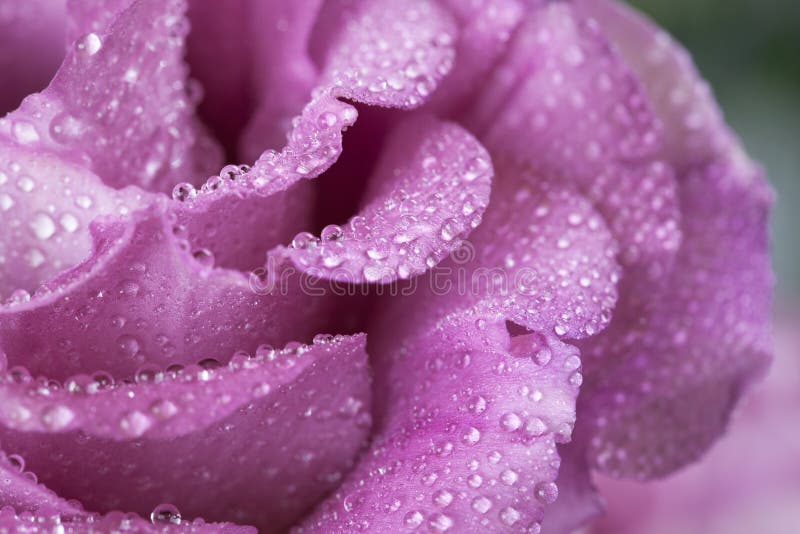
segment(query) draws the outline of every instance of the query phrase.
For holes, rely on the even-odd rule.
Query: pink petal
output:
[[[643,478],[663,475],[699,457],[726,428],[729,415],[740,395],[763,373],[771,354],[769,327],[772,280],[768,251],[767,224],[769,201],[755,192],[763,186],[761,174],[742,174],[735,162],[722,162],[692,171],[685,177],[681,193],[684,241],[678,256],[674,273],[653,290],[653,311],[630,322],[624,310],[604,334],[585,343],[591,388],[581,397],[581,420],[592,426],[589,452],[594,466],[608,473]]]
[[[390,0],[360,0],[345,8],[348,2],[332,1],[328,9],[339,11],[339,21],[330,29],[333,33],[325,49],[323,81],[340,88],[336,95],[368,104],[407,109],[419,106],[426,100],[453,65],[455,28],[448,13],[431,0],[413,0],[401,3]],[[331,16],[328,11],[323,11],[321,17]]]
[[[96,382],[71,381],[62,389],[53,389],[31,380],[15,381],[7,374],[0,386],[2,427],[0,435],[5,446],[24,452],[29,465],[42,481],[62,495],[77,498],[95,510],[128,509],[146,515],[161,502],[172,502],[188,517],[231,518],[272,531],[291,522],[337,483],[366,437],[370,421],[369,410],[370,391],[364,335],[336,338],[317,338],[313,345],[293,344],[278,352],[262,348],[252,359],[240,354],[218,368],[195,366],[177,372],[155,373],[134,383],[101,386]]]
[[[179,2],[157,2],[153,0],[130,3],[116,18],[94,24],[82,20],[77,26],[98,27],[76,40],[50,86],[40,94],[30,96],[18,110],[0,121],[0,132],[19,143],[47,151],[67,160],[84,162],[108,184],[117,187],[134,184],[153,190],[170,191],[179,177],[205,175],[219,166],[219,150],[202,131],[192,115],[194,104],[186,92],[186,69],[182,61],[186,28]]]
[[[792,307],[777,310],[775,330],[776,344],[775,362],[765,381],[757,386],[741,405],[727,433],[701,461],[662,481],[639,482],[611,480],[607,477],[599,477],[598,484],[607,504],[606,516],[592,526],[591,534],[619,534],[693,532],[736,534],[759,532],[791,534],[800,522],[800,509],[796,506],[800,499],[800,457],[796,454],[800,447],[800,436],[795,425],[786,423],[795,419],[800,405],[800,391],[797,386],[800,375],[800,361],[796,348],[800,346],[799,311],[796,304]]]
[[[131,531],[143,534],[168,533],[213,533],[236,534],[253,534],[256,530],[251,527],[244,527],[227,523],[206,523],[200,519],[190,522],[185,520],[176,525],[167,520],[153,524],[133,514],[113,512],[103,516],[94,515],[76,516],[63,516],[51,510],[44,510],[35,514],[27,512],[18,513],[11,507],[0,509],[0,531],[7,532],[44,533],[61,532],[68,534],[77,534],[91,532],[110,532]]]
[[[47,85],[63,59],[65,44],[65,0],[32,0],[24,2],[13,0],[1,0],[0,6],[0,70],[3,74],[3,83],[0,89],[0,117],[16,108],[25,96],[40,90]]]
[[[499,163],[500,174],[485,221],[470,239],[476,259],[473,264],[457,265],[455,271],[466,269],[466,278],[471,284],[465,289],[488,295],[483,297],[503,309],[507,319],[533,330],[552,333],[560,337],[577,338],[594,335],[608,325],[617,297],[616,284],[621,273],[616,260],[616,245],[606,225],[589,203],[569,185],[546,179],[525,168]],[[464,262],[454,255],[456,263]]]
[[[657,102],[669,144],[665,153],[681,171],[679,196],[683,241],[672,272],[653,283],[647,298],[652,308],[642,314],[638,296],[624,292],[609,330],[583,344],[590,387],[581,398],[579,420],[588,424],[589,457],[594,467],[612,475],[649,478],[666,474],[698,458],[723,431],[737,399],[763,371],[770,357],[769,323],[772,280],[768,251],[767,221],[772,196],[760,170],[745,155],[722,122],[710,97],[698,87],[703,86],[683,51],[673,47],[634,14],[605,2],[591,9],[618,39],[622,28],[630,28],[620,47],[645,52],[646,60],[632,62]],[[683,123],[672,120],[674,110],[658,95],[676,94],[679,107],[702,114],[703,142],[682,144],[691,138]],[[651,53],[655,41],[660,55]]]
[[[123,213],[140,203],[138,191],[130,189],[115,191],[103,185],[99,178],[79,165],[29,147],[19,145],[0,135],[0,224],[4,231],[0,233],[0,298],[10,298],[22,302],[44,282],[62,271],[72,267],[90,255],[92,241],[88,228],[91,221],[99,215]]]
[[[525,10],[518,0],[485,0],[465,2],[461,0],[441,0],[456,20],[459,33],[456,45],[456,61],[452,70],[442,82],[441,87],[432,95],[429,108],[436,109],[437,113],[457,116],[463,114],[474,98],[507,48],[509,39],[524,16]]]
[[[135,212],[126,220],[108,219],[93,225],[94,250],[92,256],[77,267],[48,282],[30,301],[0,308],[0,340],[11,366],[24,365],[31,372],[62,380],[73,374],[106,371],[119,378],[131,377],[144,364],[168,365],[193,363],[205,358],[214,358],[240,350],[253,351],[261,343],[282,344],[291,339],[308,339],[321,326],[328,301],[304,293],[299,276],[283,275],[286,266],[272,262],[253,275],[212,267],[206,251],[191,249],[182,236],[166,198],[148,208]],[[263,273],[263,280],[254,275]]]
[[[609,0],[576,0],[578,9],[595,20],[636,74],[647,93],[648,98],[664,125],[662,156],[672,163],[676,170],[684,172],[691,166],[705,163],[717,155],[734,150],[741,150],[736,147],[737,141],[725,123],[708,83],[702,79],[686,50],[663,30],[623,3]]]
[[[19,511],[34,512],[43,509],[66,515],[80,515],[84,513],[79,504],[62,499],[48,488],[37,482],[36,474],[25,470],[25,461],[21,456],[0,451],[0,509],[11,507]]]
[[[214,177],[210,178],[196,199],[189,203],[182,224],[188,228],[190,241],[201,247],[211,249],[226,267],[251,268],[263,260],[263,251],[288,240],[287,233],[292,227],[292,236],[302,229],[301,222],[308,219],[306,191],[296,185],[304,178],[316,178],[335,162],[342,150],[342,131],[353,124],[357,116],[355,108],[338,100],[342,97],[368,104],[407,108],[420,105],[452,65],[451,24],[446,13],[427,0],[418,0],[402,6],[381,0],[357,2],[349,8],[332,4],[328,7],[347,25],[350,31],[340,34],[327,23],[329,45],[322,77],[310,101],[293,123],[286,145],[280,153],[269,150],[262,154],[251,170],[246,171],[233,183]],[[209,239],[206,228],[211,220],[241,232],[238,247],[228,239],[229,232],[219,232]],[[380,47],[371,41],[380,40],[390,43],[397,41],[399,46]],[[378,50],[365,57],[357,50]],[[298,17],[307,17],[307,12],[292,12]],[[332,14],[327,11],[319,15],[322,20]],[[255,125],[251,135],[261,136]]]
[[[675,182],[671,168],[657,159],[660,137],[660,125],[640,85],[619,56],[612,51],[595,24],[587,23],[567,3],[547,3],[530,14],[517,30],[502,63],[496,67],[468,120],[495,157],[507,157],[532,166],[547,176],[570,180],[595,204],[620,244],[620,260],[630,271],[628,280],[639,288],[669,270],[680,242],[679,219]]]
[[[430,118],[421,117],[401,124],[393,133],[371,181],[374,185],[368,195],[366,204],[344,229],[337,226],[326,227],[320,238],[297,239],[286,253],[302,270],[323,278],[347,282],[386,282],[399,278],[407,278],[424,272],[439,262],[460,245],[462,239],[478,224],[489,199],[492,168],[488,155],[480,144],[462,128]]]
[[[377,389],[385,394],[386,409],[370,449],[336,492],[297,528],[296,532],[348,532],[352,531],[399,532],[425,525],[431,531],[477,532],[527,529],[537,533],[545,507],[554,501],[559,491],[554,484],[559,462],[554,443],[569,439],[577,388],[570,380],[581,364],[575,350],[553,338],[534,334],[510,338],[503,322],[488,322],[472,312],[448,316],[433,325],[415,322],[408,337],[395,337],[396,322],[383,323],[374,354],[378,356]],[[541,351],[549,351],[552,359],[542,367],[532,357]]]

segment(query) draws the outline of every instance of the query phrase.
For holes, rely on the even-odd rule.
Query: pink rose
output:
[[[64,32],[70,44],[47,88],[28,96],[0,121],[0,441],[7,461],[0,463],[0,531],[243,530],[313,532],[484,531],[570,532],[598,511],[590,473],[637,479],[659,478],[699,458],[723,431],[739,396],[763,373],[770,359],[769,312],[772,282],[765,229],[772,191],[728,128],[686,54],[664,34],[623,6],[604,0],[361,0],[233,1],[127,0],[70,2],[2,0],[0,4],[1,101],[12,108],[23,95],[45,84],[62,55]]]

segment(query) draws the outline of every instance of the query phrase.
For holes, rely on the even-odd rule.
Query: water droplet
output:
[[[42,422],[47,429],[52,430],[59,430],[65,428],[74,418],[74,412],[68,407],[61,405],[57,405],[44,410],[42,414]]]
[[[184,182],[176,185],[173,190],[172,195],[173,199],[180,202],[183,202],[196,197],[197,193],[193,185],[189,183]]]
[[[535,492],[536,498],[545,504],[552,504],[558,498],[558,486],[553,482],[541,482],[536,487]]]
[[[175,506],[168,504],[160,504],[150,513],[150,519],[153,524],[173,524],[177,525],[181,524],[181,515],[179,511]]]
[[[87,33],[76,41],[75,47],[78,53],[87,56],[93,56],[102,48],[102,42],[99,36],[94,33]]]
[[[123,335],[118,337],[116,341],[119,349],[122,354],[128,356],[134,356],[139,353],[140,347],[138,340],[134,337],[130,335]]]
[[[474,499],[471,505],[473,509],[477,512],[482,514],[486,514],[491,508],[492,504],[491,500],[483,496]]]
[[[302,250],[314,247],[318,244],[317,238],[312,234],[308,232],[299,232],[293,239],[291,243],[291,248]]]
[[[485,398],[479,395],[477,395],[470,398],[467,405],[469,411],[475,414],[479,414],[483,413],[486,409],[487,405]]]
[[[474,427],[469,427],[466,431],[462,436],[462,441],[466,444],[471,446],[476,444],[480,441],[481,435],[480,431]]]
[[[12,128],[12,133],[15,139],[19,142],[25,144],[33,143],[39,141],[39,134],[34,125],[26,121],[16,121]]]
[[[541,366],[545,366],[551,361],[552,357],[552,352],[550,348],[545,346],[536,351],[533,356],[533,359],[535,363]]]
[[[421,512],[417,511],[411,511],[406,514],[405,515],[403,520],[406,527],[412,528],[417,528],[423,522],[424,518]]]
[[[541,418],[537,417],[532,417],[526,422],[525,427],[525,432],[529,435],[536,437],[543,435],[547,430],[547,425]]]
[[[512,526],[519,521],[520,517],[520,513],[514,508],[509,506],[501,510],[500,514],[500,518],[503,523],[508,526]]]
[[[521,427],[522,421],[517,414],[512,412],[508,412],[501,417],[500,424],[503,429],[510,432],[515,431]]]
[[[439,513],[435,513],[429,518],[428,525],[431,531],[436,532],[444,532],[449,530],[453,527],[454,523],[452,519],[446,515]]]
[[[515,484],[518,479],[518,474],[514,470],[510,469],[505,469],[501,474],[500,478],[502,482],[506,485],[510,486]]]
[[[152,424],[152,420],[146,415],[138,411],[134,411],[122,416],[120,423],[120,428],[124,434],[130,437],[135,438],[142,436]]]
[[[433,494],[432,499],[435,505],[442,508],[449,506],[453,500],[453,496],[451,492],[444,489],[442,489],[437,491]]]
[[[322,241],[337,241],[343,237],[343,231],[341,227],[337,225],[328,225],[323,229],[321,233],[321,237]]]
[[[38,239],[43,240],[49,239],[55,232],[56,228],[55,224],[51,217],[45,213],[41,212],[37,212],[33,217],[30,223],[31,228]]]

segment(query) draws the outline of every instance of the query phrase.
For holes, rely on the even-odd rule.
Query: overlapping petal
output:
[[[340,338],[318,337],[313,345],[292,344],[277,352],[264,346],[249,356],[239,353],[226,364],[204,362],[178,371],[152,372],[133,383],[74,379],[60,388],[5,373],[0,389],[3,425],[0,435],[5,447],[24,451],[27,463],[48,486],[63,495],[80,499],[87,507],[98,510],[128,509],[145,515],[162,502],[174,502],[187,517],[226,518],[272,531],[287,525],[337,483],[366,437],[370,421],[370,393],[364,335]]]
[[[192,114],[194,105],[186,90],[187,69],[182,61],[184,37],[187,31],[180,2],[151,2],[139,0],[126,7],[110,22],[97,24],[102,30],[87,33],[76,40],[55,77],[46,90],[27,99],[19,109],[0,121],[0,129],[17,143],[54,153],[66,160],[82,162],[110,185],[117,187],[134,184],[153,190],[169,191],[180,178],[206,175],[220,164],[219,149],[205,134]]]
[[[679,105],[706,110],[702,127],[712,129],[695,151],[675,151],[674,146],[666,152],[681,171],[679,197],[682,216],[683,242],[672,273],[653,282],[649,298],[654,305],[648,313],[638,315],[635,300],[642,296],[623,294],[610,329],[582,346],[587,354],[586,365],[591,385],[581,398],[580,419],[590,426],[589,453],[593,466],[613,475],[646,478],[663,475],[699,457],[725,429],[731,411],[744,390],[762,373],[770,357],[769,315],[772,280],[768,251],[767,218],[772,196],[760,170],[744,156],[737,143],[719,145],[711,139],[733,139],[704,92],[698,89],[687,93],[687,84],[695,88],[703,86],[680,49],[665,47],[663,37],[657,38],[655,30],[644,31],[646,22],[624,9],[605,2],[591,12],[603,16],[603,27],[631,28],[621,46],[648,51],[656,43],[661,54],[639,63],[649,69],[639,73],[649,84],[649,90],[669,94],[663,85],[671,78],[674,90],[690,100]],[[684,141],[683,123],[672,121],[661,100],[659,110],[665,114],[666,136],[673,143]]]
[[[549,336],[534,334],[510,338],[503,321],[487,322],[480,313],[455,313],[432,324],[409,319],[413,324],[407,337],[395,337],[395,321],[383,323],[376,346],[378,390],[384,392],[385,409],[371,447],[343,483],[296,531],[303,532],[400,531],[425,527],[434,532],[451,530],[461,532],[538,530],[544,508],[555,500],[559,491],[554,482],[559,463],[555,443],[569,439],[574,419],[574,406],[578,382],[570,379],[581,365],[576,350]],[[544,366],[534,357],[544,350],[551,356]]]
[[[646,94],[621,57],[613,51],[596,25],[586,21],[570,4],[546,3],[532,11],[516,30],[501,63],[496,68],[466,120],[494,155],[513,158],[535,168],[540,173],[574,182],[606,219],[620,246],[620,261],[628,268],[625,283],[640,288],[669,270],[680,242],[679,214],[674,176],[671,167],[658,159],[661,133],[659,122],[649,105]]]
[[[418,275],[433,267],[459,246],[462,239],[478,226],[489,200],[492,166],[488,155],[481,145],[462,128],[427,117],[420,117],[399,125],[393,133],[375,172],[364,208],[345,227],[331,226],[324,228],[320,239],[310,235],[298,235],[287,254],[300,268],[319,277],[346,282],[386,282]]]

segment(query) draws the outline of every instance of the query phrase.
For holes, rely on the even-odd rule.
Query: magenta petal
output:
[[[664,31],[621,2],[605,0],[577,0],[576,4],[579,10],[595,20],[636,74],[646,90],[648,98],[664,125],[664,140],[663,155],[680,172],[684,172],[693,165],[706,163],[717,154],[737,150],[735,137],[725,124],[721,112],[714,99],[708,83],[701,78],[687,51]]]
[[[340,14],[324,58],[323,82],[340,88],[337,95],[367,104],[412,109],[422,104],[452,67],[454,56],[455,27],[449,14],[432,0],[410,0],[398,3],[392,0],[360,0],[347,7],[347,2],[332,2],[328,9],[338,9]],[[331,16],[328,12],[323,11],[321,17]]]
[[[294,344],[279,352],[263,349],[253,358],[236,355],[226,367],[194,366],[175,373],[154,374],[149,381],[92,388],[49,390],[32,382],[15,383],[6,377],[2,384],[2,440],[5,446],[24,452],[27,462],[43,482],[64,496],[79,497],[85,505],[95,510],[128,509],[145,515],[162,501],[175,504],[187,517],[231,518],[272,531],[287,525],[337,483],[366,437],[369,426],[370,385],[363,335],[348,337],[319,337],[313,345]],[[88,465],[105,467],[86,470]]]
[[[570,186],[560,182],[547,180],[527,169],[499,163],[499,177],[484,222],[471,238],[469,253],[477,256],[472,264],[460,265],[462,259],[454,255],[456,278],[461,270],[466,270],[467,290],[482,295],[483,300],[503,310],[506,318],[530,329],[570,338],[590,337],[608,325],[617,297],[617,284],[620,274],[619,266],[615,260],[617,249],[611,234],[601,218],[588,202]]]
[[[763,186],[761,173],[743,173],[736,162],[719,162],[687,174],[681,189],[684,241],[673,273],[654,294],[655,301],[652,312],[628,321],[624,310],[606,332],[584,344],[590,388],[581,396],[581,420],[592,427],[589,451],[594,467],[611,474],[645,478],[663,475],[699,457],[725,429],[731,410],[748,385],[762,374],[772,354],[769,327],[772,279],[768,253],[767,220],[770,201],[759,194]]]
[[[79,515],[84,513],[82,508],[77,503],[69,502],[61,498],[48,488],[38,483],[35,474],[25,470],[25,460],[20,456],[15,454],[11,455],[0,450],[0,509],[11,507],[19,511],[34,512],[43,509],[66,515]]]
[[[321,326],[327,301],[303,293],[298,276],[281,277],[285,266],[273,263],[252,274],[212,267],[206,251],[190,249],[180,234],[165,200],[135,213],[125,220],[107,219],[93,226],[95,250],[87,261],[51,281],[28,302],[0,308],[0,341],[11,365],[25,365],[30,372],[62,380],[72,374],[105,371],[118,378],[129,378],[144,364],[167,365],[194,363],[205,358],[217,358],[239,350],[252,351],[261,343],[282,344],[292,339],[308,339]]]
[[[108,184],[117,187],[133,183],[152,190],[170,191],[175,183],[187,176],[206,175],[219,166],[220,152],[205,134],[192,116],[194,104],[186,88],[187,70],[183,63],[183,41],[187,28],[179,2],[142,1],[130,3],[113,21],[81,24],[98,28],[76,40],[50,86],[40,94],[30,96],[18,110],[0,121],[0,129],[18,142],[57,154],[60,158],[83,162]]]
[[[140,202],[138,193],[130,189],[115,191],[105,186],[97,176],[76,164],[48,154],[37,152],[34,148],[17,145],[0,135],[0,225],[3,229],[0,236],[0,298],[23,302],[44,282],[64,270],[74,266],[90,255],[92,241],[88,228],[91,221],[98,215],[124,213]]]
[[[177,524],[165,519],[163,522],[152,523],[134,514],[119,512],[113,512],[103,516],[96,515],[64,516],[55,511],[47,509],[36,513],[24,512],[19,513],[11,507],[0,509],[0,532],[50,533],[55,532],[62,532],[66,534],[78,534],[100,532],[119,532],[128,531],[144,534],[189,533],[208,534],[255,534],[256,528],[235,525],[228,523],[206,523],[200,519],[193,521],[181,521]]]
[[[419,328],[408,337],[398,339],[392,334],[394,323],[384,324],[384,337],[378,343],[377,388],[387,396],[387,408],[371,447],[336,492],[313,513],[296,531],[331,532],[399,532],[425,525],[431,531],[478,532],[528,529],[537,533],[546,506],[556,500],[559,488],[554,484],[559,462],[555,444],[570,439],[578,383],[570,378],[581,366],[577,351],[551,337],[534,334],[510,338],[503,322],[488,323],[472,312],[445,317],[434,326]],[[547,351],[550,360],[541,366],[533,356]]]
[[[484,81],[507,48],[510,37],[524,16],[525,10],[518,0],[486,0],[466,2],[462,0],[441,0],[457,22],[459,33],[456,45],[456,61],[451,71],[431,98],[430,107],[439,113],[460,115],[478,92]]]
[[[0,88],[0,117],[16,108],[25,96],[38,91],[47,86],[62,60],[64,55],[66,17],[64,0],[32,0],[21,2],[14,0],[0,0],[0,70],[3,74],[3,82]]]
[[[679,217],[675,180],[670,166],[657,160],[660,137],[660,123],[650,107],[643,89],[622,60],[610,47],[595,25],[585,21],[567,3],[548,3],[530,14],[516,32],[502,64],[496,69],[469,120],[494,156],[509,157],[532,166],[545,175],[573,181],[598,208],[620,245],[620,261],[631,270],[632,282],[643,285],[668,271],[680,242]],[[640,272],[646,279],[639,281]]]
[[[368,192],[367,203],[345,228],[333,226],[324,229],[320,239],[312,237],[295,243],[285,253],[304,271],[323,278],[347,282],[387,282],[400,278],[406,278],[425,272],[460,246],[461,240],[479,224],[481,216],[488,203],[493,170],[488,155],[480,144],[467,132],[454,124],[441,122],[431,118],[419,117],[402,124],[393,132],[372,179],[373,189]]]

